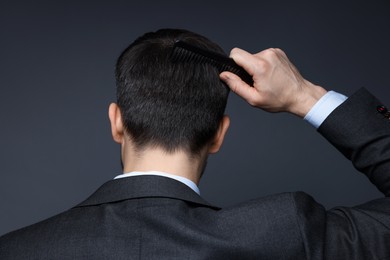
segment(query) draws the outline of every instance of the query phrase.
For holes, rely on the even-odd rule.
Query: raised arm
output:
[[[369,178],[386,196],[390,196],[390,121],[382,103],[365,90],[362,89],[350,98],[346,103],[331,114],[319,128],[320,133],[349,159],[358,170],[366,174]],[[254,87],[249,86],[237,76],[229,72],[223,72],[220,76],[231,89],[235,93],[243,98],[251,105],[269,112],[288,112],[303,118],[317,102],[317,101],[328,92],[323,88],[315,85],[302,77],[298,70],[289,60],[285,53],[279,49],[268,49],[253,55],[243,50],[236,48],[231,51],[231,57],[253,77]]]
[[[385,196],[354,207],[338,207],[327,211],[310,197],[303,193],[293,193],[293,200],[295,204],[298,224],[306,253],[308,259],[390,259],[390,114],[380,101],[373,96],[365,89],[361,89],[336,108],[322,123],[317,130],[352,162],[356,169],[364,173],[370,180]],[[254,83],[253,87],[248,86],[235,75],[224,71],[220,76],[234,92],[243,98],[251,105],[270,112],[288,112],[301,117],[305,116],[316,103],[326,92],[323,88],[315,85],[303,78],[295,67],[288,59],[283,51],[276,49],[269,49],[253,55],[239,49],[233,49],[230,56],[253,77]]]

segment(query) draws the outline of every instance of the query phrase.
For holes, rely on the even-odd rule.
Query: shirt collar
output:
[[[184,177],[167,173],[165,172],[155,171],[151,171],[141,172],[133,171],[135,172],[130,172],[119,175],[114,178],[115,179],[117,179],[129,177],[144,175],[151,175],[167,177],[173,179],[174,179],[184,184],[190,188],[199,195],[200,195],[200,191],[197,185],[192,181]]]

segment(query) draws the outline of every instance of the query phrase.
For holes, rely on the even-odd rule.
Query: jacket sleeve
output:
[[[353,207],[337,207],[326,212],[324,225],[323,253],[326,259],[390,259],[390,121],[387,114],[377,109],[384,105],[364,88],[350,97],[327,118],[318,130],[323,136],[351,161],[356,169],[365,174],[372,183],[383,193],[384,197]]]

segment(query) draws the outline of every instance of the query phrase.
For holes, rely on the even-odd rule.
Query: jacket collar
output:
[[[161,197],[181,200],[216,209],[220,209],[210,204],[200,197],[199,195],[184,184],[170,178],[158,176],[134,176],[132,177],[117,179],[109,181],[102,185],[99,189],[83,202],[75,207],[80,207],[96,205],[115,202],[131,199],[153,197]]]

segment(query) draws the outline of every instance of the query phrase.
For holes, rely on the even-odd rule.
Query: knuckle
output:
[[[266,49],[264,52],[264,54],[267,58],[268,57],[272,58],[277,56],[277,50],[274,48],[268,48],[270,49]]]
[[[258,71],[262,73],[269,70],[270,66],[269,62],[266,61],[268,60],[262,59],[258,59],[255,64],[255,66],[256,70],[254,71]]]
[[[273,47],[274,51],[279,52],[283,51],[279,48],[274,48]]]
[[[277,53],[283,57],[287,57],[286,53],[281,49],[277,48],[275,49]]]
[[[254,97],[250,96],[247,100],[248,104],[254,107],[257,105],[256,99]]]
[[[237,83],[236,84],[232,84],[231,89],[233,92],[237,94],[239,87]]]

